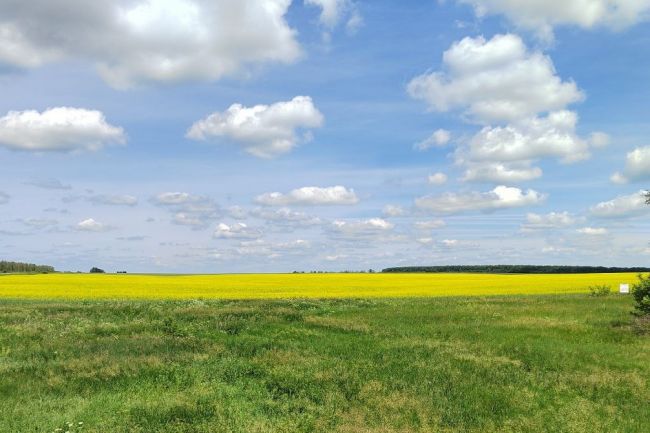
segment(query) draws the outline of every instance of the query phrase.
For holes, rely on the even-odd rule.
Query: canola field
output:
[[[611,285],[613,291],[617,291],[620,283],[633,284],[637,278],[635,273],[585,274],[470,274],[457,273],[386,274],[341,273],[337,274],[218,274],[212,275],[72,274],[0,275],[0,298],[11,299],[195,299],[304,299],[433,297],[556,294],[586,293],[590,285]]]

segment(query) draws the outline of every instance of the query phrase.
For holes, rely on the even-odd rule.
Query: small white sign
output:
[[[629,284],[620,284],[620,293],[623,294],[628,294],[629,292]]]

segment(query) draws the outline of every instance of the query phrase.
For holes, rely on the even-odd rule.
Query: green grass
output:
[[[381,300],[227,301],[0,301],[0,433],[52,432],[66,422],[84,422],[83,432],[464,432],[646,432],[650,430],[650,337],[633,332],[630,297],[616,296],[561,295]]]

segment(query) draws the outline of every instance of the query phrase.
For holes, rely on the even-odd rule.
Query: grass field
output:
[[[554,295],[550,296],[522,296],[340,300],[177,300],[173,301],[103,300],[0,300],[0,433],[50,433],[68,423],[84,422],[83,432],[140,433],[173,432],[342,432],[647,432],[650,419],[650,338],[635,334],[631,315],[632,300],[625,296]]]
[[[482,295],[584,293],[591,284],[609,284],[616,291],[620,283],[633,283],[636,279],[636,274],[588,274],[520,275],[468,274],[254,274],[232,275],[173,275],[41,274],[37,275],[0,275],[0,298],[81,299],[260,299],[415,297]]]

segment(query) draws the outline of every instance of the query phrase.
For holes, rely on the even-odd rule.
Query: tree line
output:
[[[17,262],[9,261],[0,261],[0,273],[51,273],[55,272],[54,267],[45,265],[39,265],[28,263]]]
[[[650,268],[644,267],[614,267],[592,266],[540,265],[446,265],[444,266],[417,266],[395,267],[387,268],[382,270],[383,273],[486,273],[509,274],[565,274],[588,273],[599,273],[650,272]]]

